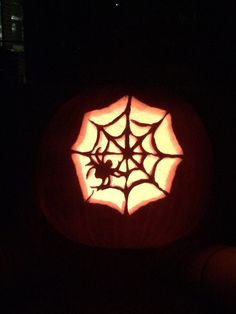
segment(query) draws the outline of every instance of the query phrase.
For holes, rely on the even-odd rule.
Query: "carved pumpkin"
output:
[[[96,91],[91,95],[87,93],[82,94],[65,104],[53,118],[44,136],[39,166],[39,193],[40,207],[48,220],[57,230],[71,240],[86,244],[104,247],[131,248],[157,247],[166,245],[186,236],[195,230],[196,226],[200,223],[206,209],[206,197],[209,190],[209,168],[210,157],[209,142],[199,118],[190,107],[172,100],[161,99],[156,96],[145,95],[137,92],[133,94],[102,90],[102,92]]]

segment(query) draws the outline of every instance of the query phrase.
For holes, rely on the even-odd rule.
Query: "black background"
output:
[[[235,6],[234,1],[208,3],[195,1],[93,1],[62,2],[56,1],[33,1],[23,3],[24,7],[26,70],[26,84],[22,85],[6,81],[2,83],[1,94],[1,124],[3,132],[2,151],[2,179],[5,202],[2,202],[1,215],[1,247],[15,261],[11,264],[18,264],[17,259],[20,250],[29,252],[29,247],[33,246],[31,221],[34,210],[34,174],[39,142],[44,129],[58,107],[69,98],[85,88],[108,84],[117,84],[125,86],[133,86],[168,87],[193,105],[202,119],[211,140],[214,158],[214,175],[212,192],[211,218],[206,235],[206,242],[234,245],[236,240],[236,217],[234,201],[235,155],[235,103],[236,99],[235,84],[236,67],[235,20]],[[113,262],[123,256],[113,252],[98,257],[100,253],[92,253],[89,248],[90,255],[95,254],[97,265],[110,258]],[[146,265],[147,254],[137,253],[119,262],[125,270],[125,264],[137,259]],[[91,285],[105,272],[104,267],[100,265],[103,270],[90,276]],[[34,277],[37,263],[27,264]],[[149,255],[148,261],[155,265],[155,259]],[[127,290],[133,275],[124,285]],[[84,261],[88,262],[89,258],[85,253]],[[179,308],[172,313],[182,313]],[[105,292],[104,299],[109,297]]]

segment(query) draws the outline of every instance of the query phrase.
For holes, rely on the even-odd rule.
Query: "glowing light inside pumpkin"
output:
[[[102,109],[92,111],[85,114],[79,134],[76,141],[71,148],[72,152],[72,158],[85,202],[108,205],[122,213],[132,214],[143,206],[151,202],[159,200],[167,196],[171,192],[171,188],[177,168],[183,157],[183,151],[176,138],[172,126],[171,114],[164,110],[149,106],[145,104],[133,97],[125,96],[107,107]]]

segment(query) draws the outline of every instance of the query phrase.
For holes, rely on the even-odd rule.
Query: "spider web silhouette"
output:
[[[88,157],[90,161],[86,164],[89,168],[86,175],[86,179],[91,175],[90,172],[92,168],[94,168],[96,177],[102,179],[102,183],[97,186],[89,186],[94,189],[86,200],[87,202],[91,198],[95,191],[103,190],[109,188],[116,189],[124,193],[125,201],[125,208],[124,213],[128,212],[127,204],[130,191],[136,186],[145,183],[150,183],[162,192],[166,197],[169,193],[161,187],[155,179],[155,173],[157,166],[163,158],[169,157],[171,158],[182,157],[182,154],[171,154],[163,153],[158,149],[154,135],[157,130],[165,118],[169,114],[166,112],[158,122],[147,124],[149,123],[143,123],[130,118],[131,104],[131,100],[132,96],[129,96],[127,104],[123,112],[121,113],[111,121],[105,124],[99,124],[91,120],[88,121],[96,127],[97,135],[93,146],[90,151],[84,152],[72,149],[72,152],[78,154]],[[109,131],[109,127],[111,127],[118,122],[121,118],[125,119],[125,127],[121,134],[113,135]],[[156,158],[156,160],[152,165],[151,169],[147,170],[144,164],[145,160],[148,156],[152,156]],[[124,178],[124,186],[116,185],[112,184],[112,177]],[[131,123],[137,127],[146,131],[139,135],[135,135],[131,128]],[[106,161],[109,160],[112,162],[115,156],[119,158],[116,166],[112,163],[110,167],[106,167]],[[106,170],[104,175],[96,175],[97,168],[99,167]],[[134,180],[129,180],[134,172],[135,171],[139,171],[139,177]],[[148,139],[151,150],[145,149],[143,142]],[[106,139],[105,146],[101,145],[101,138]]]

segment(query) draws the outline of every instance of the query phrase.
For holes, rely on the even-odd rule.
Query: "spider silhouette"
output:
[[[99,152],[100,148],[99,146],[94,155],[95,159],[95,160],[91,159],[91,160],[87,165],[87,166],[91,166],[86,175],[86,179],[89,177],[92,170],[95,169],[95,171],[94,176],[99,179],[103,179],[100,185],[95,186],[91,186],[91,188],[97,188],[97,190],[101,190],[106,188],[110,186],[111,182],[111,176],[120,177],[124,175],[118,170],[122,161],[118,163],[117,167],[116,168],[112,168],[113,165],[111,160],[109,159],[105,161],[105,154],[102,154],[102,157],[100,157],[101,153]]]

